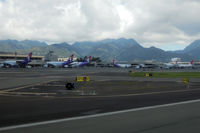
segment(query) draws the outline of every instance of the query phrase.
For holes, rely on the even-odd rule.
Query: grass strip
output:
[[[148,73],[153,75],[149,77],[162,78],[200,78],[200,72],[131,72],[130,75],[130,76],[135,77],[146,77],[146,74]]]

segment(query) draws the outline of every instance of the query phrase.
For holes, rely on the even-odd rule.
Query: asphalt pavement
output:
[[[106,81],[111,80],[120,81],[135,81],[139,79],[141,81],[149,81],[149,78],[140,78],[136,79],[128,76],[128,69],[96,68],[74,68],[72,69],[15,69],[7,70],[1,69],[0,72],[1,76],[0,81],[1,86],[0,90],[0,132],[57,132],[88,132],[86,133],[95,132],[145,132],[188,132],[192,130],[196,132],[200,131],[198,126],[199,120],[200,103],[198,101],[179,104],[173,104],[173,106],[166,106],[160,107],[160,105],[200,99],[200,88],[197,86],[191,89],[184,88],[182,89],[170,88],[163,91],[155,90],[157,91],[144,92],[139,94],[129,93],[123,95],[107,96],[98,96],[64,97],[52,97],[36,95],[32,96],[26,95],[22,95],[15,92],[21,87],[46,82],[53,80],[58,80],[73,79],[79,75],[89,75],[94,79],[98,81]],[[61,119],[67,119],[67,121],[56,123],[46,124],[30,126],[25,126],[25,128],[8,128],[11,126],[35,123],[45,121],[58,120]],[[97,115],[103,113],[120,111],[125,110],[131,110],[132,111],[123,111],[123,113],[112,113],[108,115]],[[164,81],[171,84],[173,80],[167,79],[162,79],[162,83]],[[161,79],[153,79],[152,77],[151,82],[160,82]],[[70,118],[84,117],[80,119],[69,120]],[[10,94],[2,92],[9,89]],[[176,79],[174,83],[182,81],[180,79]],[[9,95],[14,92],[18,95]],[[154,108],[146,108],[146,107],[157,106]],[[93,115],[95,117],[87,117]],[[136,109],[141,108],[140,111]]]
[[[171,104],[160,105],[134,109],[125,110],[116,112],[112,112],[94,115],[85,116],[65,119],[61,119],[49,121],[27,124],[16,126],[12,126],[4,128],[0,128],[0,131],[6,133],[23,133],[27,132],[32,133],[56,133],[54,132],[65,133],[67,132],[72,133],[95,133],[93,132],[100,133],[123,133],[121,132],[128,133],[186,133],[190,132],[194,133],[198,133],[200,130],[199,121],[200,123],[200,116],[199,112],[200,100],[189,101]]]

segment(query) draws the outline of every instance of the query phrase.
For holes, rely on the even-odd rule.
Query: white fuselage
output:
[[[165,68],[189,68],[194,66],[189,62],[171,62],[169,63],[164,63]]]
[[[117,64],[119,67],[124,68],[130,68],[131,66],[131,64]]]
[[[82,65],[84,65],[84,63],[87,64],[87,62],[72,62],[69,66],[74,67],[78,67]],[[68,66],[64,66],[67,67],[68,67]]]
[[[58,67],[62,67],[63,62],[53,61],[49,62],[46,62],[47,66]]]

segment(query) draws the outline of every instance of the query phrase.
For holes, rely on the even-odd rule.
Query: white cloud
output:
[[[200,11],[200,0],[123,0],[58,0],[54,1],[50,0],[36,0],[32,1],[22,0],[1,0],[0,3],[0,39],[16,39],[20,40],[27,39],[31,39],[52,42],[62,42],[64,41],[69,42],[91,40],[98,40],[108,38],[118,38],[120,37],[133,38],[146,47],[152,46],[163,48],[169,45],[185,46],[194,40],[200,38],[200,18],[198,15]]]
[[[131,12],[132,11],[127,10],[125,6],[121,5],[117,6],[117,13],[119,14],[120,20],[120,31],[123,32],[124,32],[125,29],[129,28],[130,25],[131,27],[132,23],[133,25],[134,19],[133,17],[134,17]]]

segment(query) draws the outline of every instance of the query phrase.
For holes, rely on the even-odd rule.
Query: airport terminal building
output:
[[[0,54],[0,60],[22,60],[26,58],[27,56],[28,55],[23,55],[9,54]],[[43,61],[44,60],[44,56],[35,56],[33,55],[31,59],[34,60],[38,60]]]
[[[22,54],[18,54],[6,53],[0,53],[0,61],[11,60],[24,60],[27,56],[27,54],[23,54],[22,56]],[[30,62],[29,63],[30,66],[43,66],[44,62],[44,56],[33,55],[31,58],[32,61]]]

